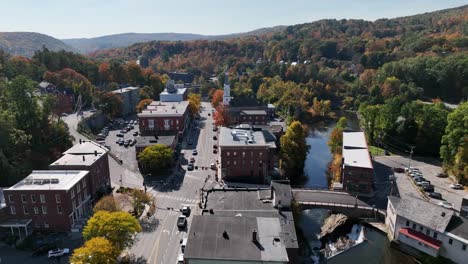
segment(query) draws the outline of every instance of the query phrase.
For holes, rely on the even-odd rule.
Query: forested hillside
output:
[[[33,55],[36,50],[41,50],[45,45],[49,50],[56,51],[63,50],[72,51],[72,48],[61,41],[50,36],[38,33],[30,32],[0,32],[0,49],[10,54],[15,55],[19,55],[29,57]]]

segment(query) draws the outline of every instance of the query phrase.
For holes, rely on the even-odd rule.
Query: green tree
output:
[[[85,242],[86,243],[82,247],[75,249],[70,259],[70,263],[79,264],[95,264],[114,263],[119,253],[109,240],[103,237],[95,237]]]
[[[306,143],[307,129],[298,121],[293,121],[288,127],[285,134],[281,137],[280,141],[280,145],[281,153],[280,151],[282,169],[284,169],[286,176],[293,180],[297,180],[298,176],[303,174],[304,163],[308,152],[309,147]]]
[[[126,212],[117,212],[97,211],[88,221],[83,231],[83,236],[86,241],[96,237],[105,237],[119,252],[127,247],[131,246],[133,243],[132,237],[134,233],[141,231],[141,227],[137,219],[128,213]]]
[[[170,166],[172,162],[174,153],[171,148],[163,144],[155,144],[155,145],[147,147],[138,155],[138,160],[145,172],[157,172]]]
[[[153,200],[152,196],[148,193],[146,193],[141,190],[135,189],[130,192],[131,201],[133,209],[133,213],[138,216],[139,215],[143,212],[145,205],[150,205]]]
[[[330,135],[330,137],[327,143],[330,149],[331,153],[336,154],[341,154],[342,147],[343,141],[343,131],[348,128],[347,127],[347,121],[346,117],[341,117],[338,122],[336,127],[333,130]]]

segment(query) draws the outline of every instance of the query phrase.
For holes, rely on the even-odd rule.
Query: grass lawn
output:
[[[372,156],[385,156],[384,149],[374,146],[369,146],[369,150]],[[391,154],[393,153],[389,152],[390,155],[393,155]]]

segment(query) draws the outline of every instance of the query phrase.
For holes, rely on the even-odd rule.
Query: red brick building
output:
[[[264,183],[270,171],[273,170],[275,163],[275,156],[276,148],[275,141],[267,141],[262,131],[252,131],[226,128],[222,127],[219,134],[220,162],[221,177],[224,181],[256,183]]]
[[[242,124],[261,125],[266,125],[268,121],[266,111],[262,110],[242,110],[241,112],[240,110],[238,122]]]
[[[189,117],[188,110],[188,101],[174,102],[166,102],[154,101],[144,110],[138,114],[140,132],[143,136],[156,135],[168,135],[180,133],[183,134],[187,125]]]
[[[40,229],[50,229],[56,231],[69,231],[78,222],[91,212],[89,184],[87,182],[86,178],[88,171],[67,170],[69,171],[44,170],[40,171],[34,171],[24,179],[13,186],[4,190],[4,195],[9,216],[9,222],[13,228],[16,222],[22,227],[24,227],[27,232],[33,228]],[[3,224],[2,227],[8,227]]]
[[[372,185],[374,181],[374,174],[372,162],[368,149],[365,137],[364,132],[343,132],[343,145],[342,152],[343,156],[342,165],[342,181],[344,189],[350,192],[358,194],[372,194]]]
[[[90,187],[89,192],[94,197],[99,190],[103,194],[110,185],[110,177],[108,155],[108,149],[99,144],[92,141],[82,141],[80,140],[78,144],[69,149],[62,154],[64,154],[61,158],[49,165],[50,170],[85,170],[89,171],[86,177],[86,181]]]

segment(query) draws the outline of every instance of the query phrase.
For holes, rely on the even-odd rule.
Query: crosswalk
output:
[[[204,180],[200,178],[189,174],[185,174],[185,176],[183,177],[195,180]]]
[[[199,200],[193,199],[182,197],[172,196],[160,193],[159,193],[154,196],[157,198],[168,199],[177,200],[186,203],[197,204]]]

